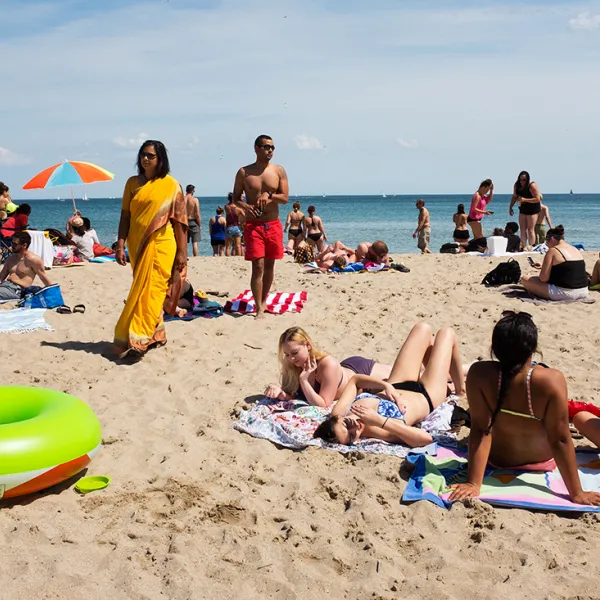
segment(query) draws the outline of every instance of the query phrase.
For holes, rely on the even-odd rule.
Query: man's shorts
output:
[[[14,301],[22,299],[22,294],[23,288],[20,286],[8,280],[0,283],[0,301]]]
[[[284,254],[283,245],[283,228],[279,219],[267,222],[251,221],[246,223],[244,227],[245,253],[245,259],[250,261],[262,258],[273,260],[277,260],[282,259]]]
[[[419,231],[418,236],[418,241],[417,245],[420,250],[424,250],[428,248],[430,241],[431,227],[425,227]]]
[[[199,223],[194,219],[188,219],[188,242],[196,243],[200,242],[201,236],[201,229]]]

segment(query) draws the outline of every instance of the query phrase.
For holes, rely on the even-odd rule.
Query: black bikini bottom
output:
[[[320,232],[318,233],[309,233],[307,237],[316,242],[317,241],[321,239],[322,233]]]
[[[289,235],[294,236],[292,237],[297,237],[302,234],[302,230],[298,228],[299,229],[294,228],[290,228],[289,231]]]
[[[454,239],[468,240],[469,238],[469,231],[467,230],[463,230],[455,229],[454,233],[453,234]]]
[[[430,413],[433,412],[434,408],[432,401],[425,387],[421,382],[415,381],[404,381],[406,382],[394,383],[392,385],[395,389],[419,393],[424,396],[429,406]]]

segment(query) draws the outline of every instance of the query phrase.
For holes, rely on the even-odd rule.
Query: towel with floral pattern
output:
[[[303,449],[309,446],[316,446],[344,453],[360,451],[365,453],[386,454],[404,458],[409,452],[435,454],[437,442],[452,445],[456,442],[455,436],[449,433],[451,418],[454,404],[452,399],[442,404],[421,424],[421,428],[430,432],[434,438],[434,443],[422,448],[412,448],[399,444],[392,444],[372,438],[360,439],[356,444],[348,445],[327,442],[313,438],[314,431],[329,413],[330,409],[312,406],[300,400],[278,401],[266,398],[247,411],[241,411],[239,420],[233,424],[234,429],[258,438],[267,439],[279,445],[295,449]]]

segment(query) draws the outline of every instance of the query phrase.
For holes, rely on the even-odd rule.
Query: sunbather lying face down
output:
[[[391,371],[391,367],[360,356],[354,356],[347,358],[340,363],[336,358],[318,349],[304,330],[298,327],[294,327],[287,330],[280,336],[278,352],[281,371],[281,383],[271,383],[264,392],[267,397],[287,400],[296,398],[306,400],[310,405],[328,407],[339,397],[352,376],[356,374],[369,375],[383,379],[388,377]]]
[[[441,329],[434,337],[432,327],[425,323],[419,323],[414,326],[399,352],[387,381],[370,376],[356,375],[352,377],[332,411],[332,415],[318,427],[314,435],[328,441],[351,445],[363,437],[376,438],[392,443],[402,443],[412,447],[425,445],[433,441],[430,435],[414,426],[425,418],[446,399],[448,388],[448,373],[450,373],[456,394],[464,396],[464,378],[459,347],[454,331],[449,328]],[[368,394],[360,395],[363,389],[372,390]],[[426,365],[421,372],[422,363]]]
[[[530,314],[509,311],[495,326],[492,337],[492,349],[497,361],[483,361],[472,365],[467,378],[467,390],[471,415],[471,421],[467,483],[455,485],[450,500],[478,497],[488,462],[491,466],[537,471],[550,471],[558,467],[572,501],[579,504],[600,505],[600,493],[582,491],[577,468],[574,448],[569,430],[567,385],[564,375],[558,370],[532,365],[532,358],[537,348],[537,329]]]

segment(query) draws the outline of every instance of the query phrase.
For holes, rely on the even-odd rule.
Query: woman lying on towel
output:
[[[445,401],[447,395],[448,373],[450,373],[457,395],[464,395],[464,378],[458,342],[454,330],[443,327],[434,337],[432,327],[425,323],[419,323],[414,326],[399,352],[388,380],[366,375],[353,376],[332,411],[331,416],[319,425],[313,436],[327,441],[350,445],[362,438],[376,438],[392,443],[400,443],[413,447],[425,445],[432,442],[431,434],[414,426],[422,421],[436,408]],[[425,369],[421,372],[421,364],[425,364]],[[367,388],[370,392],[361,394]]]
[[[538,332],[530,314],[508,311],[495,326],[492,337],[492,352],[498,361],[481,361],[472,366],[467,377],[467,392],[471,415],[471,427],[469,439],[469,455],[467,483],[455,485],[449,500],[456,500],[478,496],[487,465],[498,468],[517,469],[533,471],[552,471],[557,466],[573,503],[588,505],[600,505],[600,493],[583,491],[579,479],[574,449],[569,428],[567,384],[564,376],[560,371],[532,364],[532,356],[537,351]]]
[[[281,400],[302,399],[315,406],[330,407],[339,397],[354,374],[369,375],[382,379],[389,377],[391,367],[360,356],[354,356],[347,358],[340,363],[336,358],[318,349],[304,330],[299,327],[292,327],[283,332],[279,340],[278,353],[281,370],[281,384],[271,383],[264,392],[267,397]]]

